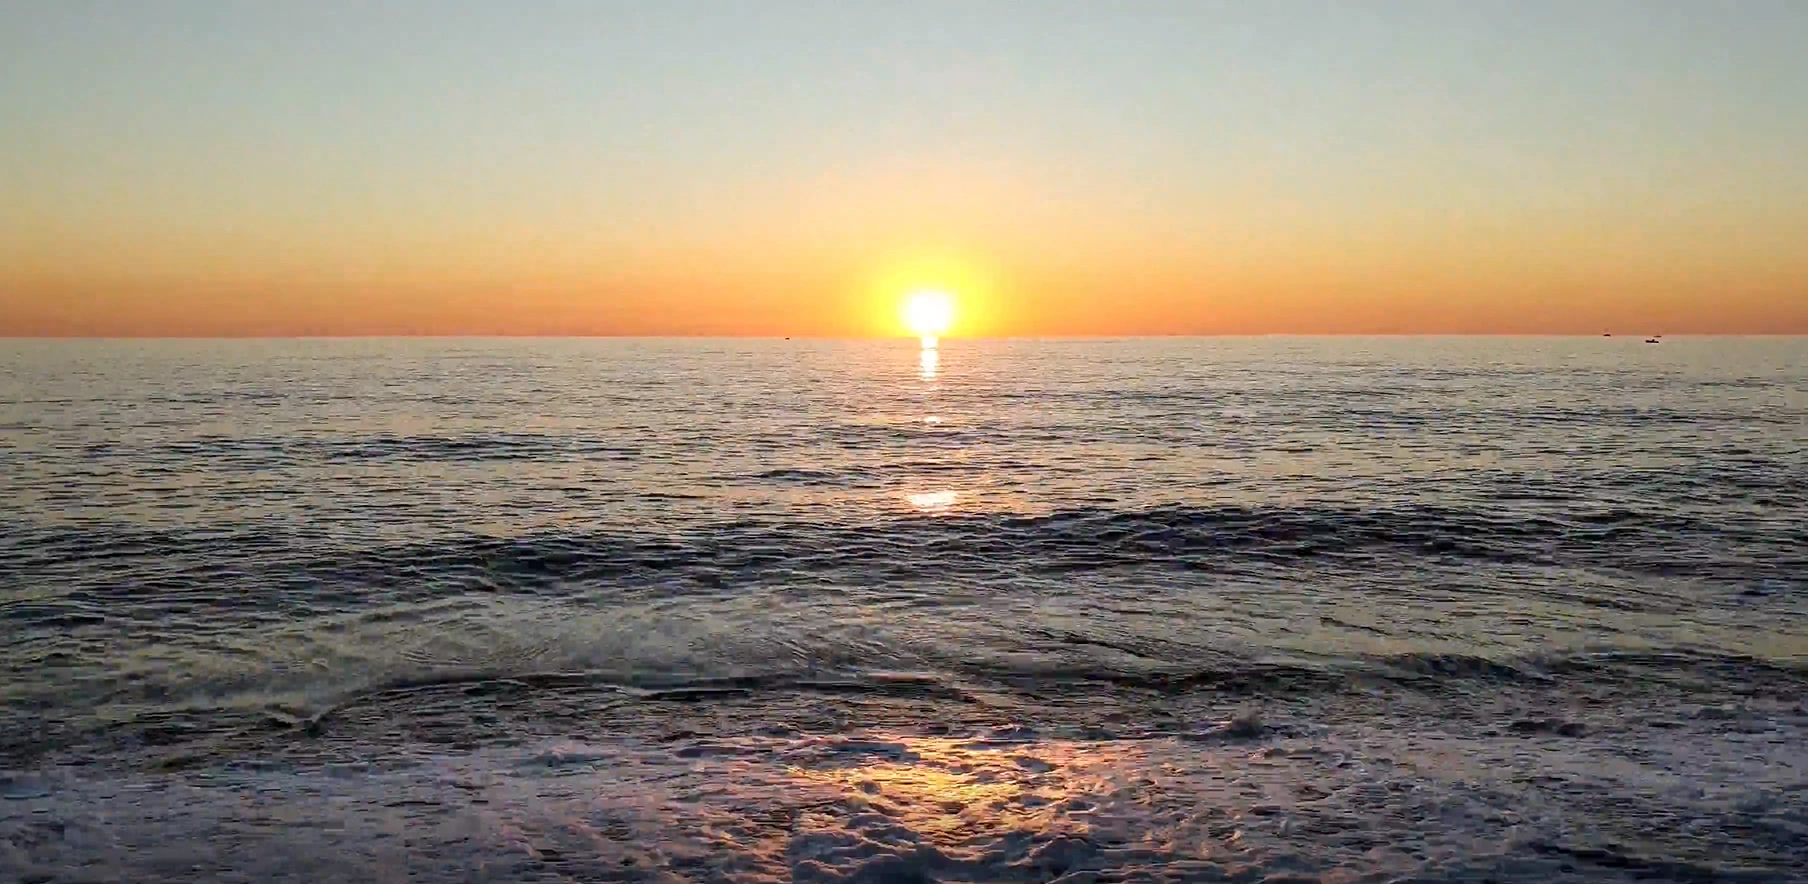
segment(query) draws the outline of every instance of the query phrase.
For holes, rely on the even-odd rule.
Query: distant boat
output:
[[[1657,344],[1661,343],[1661,336],[1653,336],[1645,339],[1645,343],[1650,344]]]
[[[1603,333],[1602,337],[1613,337],[1612,333]]]

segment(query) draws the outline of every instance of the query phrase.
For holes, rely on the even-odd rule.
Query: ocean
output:
[[[1602,338],[1268,338],[913,342],[480,339],[0,342],[0,882],[1152,881],[1322,882],[1805,881],[1808,865],[1808,339]]]

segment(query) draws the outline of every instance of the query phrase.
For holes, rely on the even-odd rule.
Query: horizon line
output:
[[[434,339],[656,340],[877,341],[917,342],[921,336],[723,334],[623,334],[589,333],[551,334],[474,332],[470,333],[220,334],[154,334],[132,335],[75,334],[0,334],[0,341],[208,341]],[[1209,338],[1592,338],[1615,337],[1640,338],[1777,338],[1808,337],[1807,330],[1772,332],[1686,332],[1664,333],[1615,332],[1592,333],[1582,332],[1231,332],[1203,333],[1060,334],[940,336],[942,341],[1130,340],[1134,339]]]

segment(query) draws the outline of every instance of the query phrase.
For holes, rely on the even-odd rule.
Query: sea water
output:
[[[898,342],[667,340],[0,341],[0,881],[1315,881],[1808,880],[1808,342],[1801,339],[1258,338]]]

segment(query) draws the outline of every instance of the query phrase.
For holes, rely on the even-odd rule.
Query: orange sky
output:
[[[1456,8],[1284,3],[1265,9],[1157,2],[976,5],[928,0],[915,13],[799,2],[746,11],[703,3],[546,5],[535,14],[328,3],[284,9],[174,3],[166,15],[124,6],[106,18],[47,4],[0,13],[0,328],[3,335],[558,334],[861,336],[900,334],[896,304],[914,286],[952,289],[961,299],[955,335],[1334,333],[1808,333],[1808,68],[1783,35],[1808,21],[1800,6],[1757,4],[1729,13],[1495,2]]]
[[[1168,230],[1118,243],[1024,217],[1019,240],[958,237],[974,246],[920,246],[904,235],[838,244],[830,233],[752,245],[731,237],[657,251],[616,248],[575,255],[530,237],[482,236],[364,251],[352,244],[293,244],[283,251],[252,243],[158,242],[140,255],[124,248],[18,250],[0,286],[0,333],[35,335],[588,334],[865,336],[900,334],[896,305],[914,287],[946,288],[961,299],[957,336],[1326,333],[1808,333],[1808,263],[1785,242],[1707,238],[1652,249],[1636,226],[1572,231],[1555,226],[1536,237],[1515,233],[1330,230],[1309,239],[1263,238],[1239,229],[1202,236],[1196,249]]]

